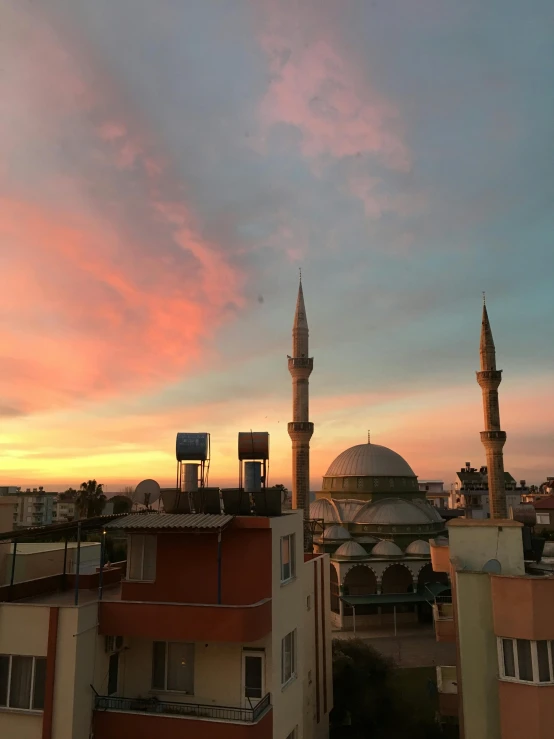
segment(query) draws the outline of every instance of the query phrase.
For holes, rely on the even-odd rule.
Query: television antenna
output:
[[[154,479],[147,479],[140,482],[136,487],[131,497],[134,504],[139,504],[143,505],[148,509],[150,509],[153,503],[157,501],[160,497],[160,485]]]

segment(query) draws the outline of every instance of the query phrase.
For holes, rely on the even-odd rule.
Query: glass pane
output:
[[[285,580],[290,578],[290,560],[289,541],[289,537],[283,537],[281,540],[281,564],[282,572],[281,579]]]
[[[531,642],[528,640],[517,639],[517,651],[519,671],[519,679],[523,681],[533,681],[533,674],[531,654]]]
[[[129,572],[129,579],[134,580],[142,580],[142,561],[144,536],[140,535],[132,535],[130,538],[130,545]]]
[[[157,536],[144,536],[144,549],[143,572],[143,580],[155,580],[156,572]]]
[[[33,701],[32,708],[36,710],[43,710],[44,706],[45,683],[46,675],[46,658],[35,658],[35,674],[33,694]]]
[[[503,639],[502,642],[503,647],[504,663],[504,675],[508,677],[516,677],[515,668],[514,654],[513,647],[513,641],[510,639]]]
[[[109,660],[108,683],[108,695],[112,695],[117,692],[118,684],[118,677],[119,657],[119,653],[111,654]]]
[[[244,660],[245,682],[245,697],[249,698],[262,699],[262,674],[263,660],[262,656],[250,655],[245,655]]]
[[[282,682],[284,683],[288,681],[292,674],[292,634],[288,634],[282,641]]]
[[[152,680],[152,688],[160,690],[165,690],[165,664],[166,642],[153,642],[153,649]]]
[[[9,656],[0,655],[0,706],[7,706],[7,689],[8,685],[9,663]]]
[[[294,577],[296,573],[295,570],[295,536],[293,533],[290,537],[290,564],[291,562],[290,571],[290,577]]]
[[[33,657],[12,656],[12,664],[9,707],[30,709],[30,706],[32,669]]]
[[[550,682],[550,673],[548,653],[548,644],[546,640],[536,641],[539,676],[539,682]]]
[[[182,692],[190,694],[194,694],[194,644],[175,642],[168,644],[168,665],[167,688],[169,690]]]

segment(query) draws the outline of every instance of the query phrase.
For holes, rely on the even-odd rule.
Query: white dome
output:
[[[433,511],[434,506],[423,501],[423,505],[416,505],[414,501],[398,498],[386,498],[375,502],[366,503],[357,513],[354,522],[362,524],[387,525],[429,525],[438,522]]]
[[[323,539],[335,541],[340,540],[347,540],[351,539],[350,533],[343,527],[339,525],[333,525],[324,530]]]
[[[386,557],[399,557],[403,556],[402,550],[392,541],[382,540],[372,548],[371,556]]]
[[[430,546],[428,542],[423,540],[416,540],[409,544],[405,551],[406,555],[417,556],[421,556],[430,557]]]
[[[387,476],[416,477],[415,473],[404,459],[394,451],[386,447],[369,443],[354,446],[342,452],[332,463],[326,473],[325,477],[342,476]]]
[[[330,500],[323,498],[321,498],[314,501],[310,504],[310,520],[321,519],[326,523],[340,523],[340,521],[336,508]]]
[[[357,513],[364,504],[363,501],[352,499],[334,499],[333,502],[338,513],[340,520],[345,523],[353,521]]]
[[[356,558],[367,557],[368,555],[365,549],[361,545],[354,541],[350,540],[341,545],[335,552],[334,557],[343,558]]]

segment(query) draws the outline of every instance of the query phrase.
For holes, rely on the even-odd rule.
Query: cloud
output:
[[[202,226],[187,203],[186,186],[172,171],[162,142],[158,141],[92,53],[69,36],[57,33],[44,21],[12,6],[8,16],[15,39],[0,56],[5,83],[0,128],[0,152],[7,163],[9,177],[0,177],[0,260],[4,286],[0,322],[0,394],[6,407],[20,408],[26,413],[157,385],[199,365],[216,328],[231,317],[242,304],[243,275],[231,264],[225,243],[216,243],[203,236]]]
[[[405,174],[410,172],[412,156],[404,140],[404,125],[396,105],[377,90],[352,51],[346,49],[338,31],[340,21],[327,3],[302,10],[268,0],[265,4],[265,15],[260,23],[259,41],[269,60],[271,75],[269,87],[260,104],[259,114],[262,127],[269,132],[276,126],[289,125],[301,133],[299,149],[318,177],[335,176],[346,191],[362,202],[366,218],[379,218],[384,212],[404,210],[406,205],[398,201],[384,185],[383,173],[392,172]]]

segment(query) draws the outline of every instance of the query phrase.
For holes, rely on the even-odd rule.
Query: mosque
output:
[[[303,508],[306,527],[314,533],[311,542],[305,537],[307,550],[329,553],[331,562],[331,605],[333,626],[346,630],[406,622],[431,620],[431,605],[437,594],[448,591],[448,580],[446,574],[432,572],[429,539],[439,539],[446,534],[445,522],[436,507],[429,503],[419,488],[416,474],[405,459],[387,447],[372,443],[368,434],[367,442],[345,450],[332,462],[323,478],[322,490],[316,492],[316,500],[309,503],[309,441],[313,432],[313,424],[309,421],[308,378],[313,368],[313,359],[309,358],[307,321],[302,286],[300,282],[293,328],[293,357],[289,357],[289,368],[293,381],[293,401],[294,421],[288,425],[293,447],[293,507]]]

